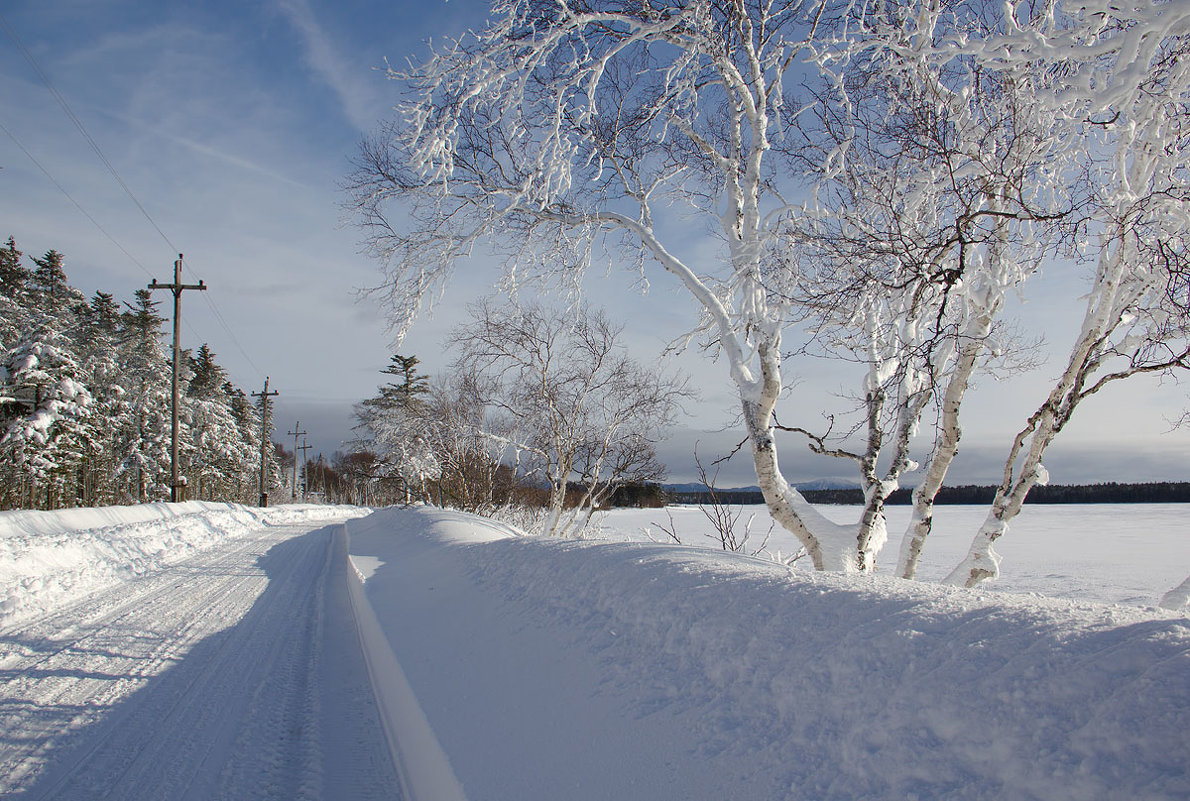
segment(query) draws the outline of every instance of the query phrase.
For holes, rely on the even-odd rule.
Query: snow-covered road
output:
[[[403,799],[407,801],[722,801],[881,801],[1190,799],[1190,622],[1185,613],[1020,594],[971,591],[882,577],[815,574],[740,555],[650,542],[526,538],[494,521],[434,508],[367,510],[318,507],[255,510],[215,503],[47,513],[0,513],[0,797],[28,799]]]
[[[333,548],[335,526],[309,522],[254,529],[164,570],[120,584],[50,616],[0,632],[0,796],[33,799],[393,798],[397,785],[356,634],[352,625],[342,548]]]

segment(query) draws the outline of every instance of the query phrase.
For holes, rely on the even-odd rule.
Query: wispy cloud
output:
[[[382,108],[377,91],[373,90],[361,76],[368,74],[363,67],[353,64],[343,56],[332,40],[318,23],[307,0],[279,0],[278,7],[302,38],[305,48],[305,60],[319,79],[335,93],[345,117],[360,131],[365,133],[373,129],[377,121],[378,110]]]
[[[238,169],[255,174],[302,189],[310,189],[309,185],[284,174],[276,170],[270,169],[254,161],[216,148],[187,137],[172,133],[160,126],[153,126],[142,121],[136,123],[144,130],[149,130],[167,139],[208,157],[216,159]]]

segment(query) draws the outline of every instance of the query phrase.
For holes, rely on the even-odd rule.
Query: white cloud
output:
[[[344,115],[359,131],[365,133],[373,129],[384,106],[378,94],[362,76],[370,74],[362,67],[352,63],[343,56],[332,39],[319,24],[306,0],[279,0],[278,7],[302,38],[305,49],[305,60],[320,80],[328,86],[336,95]]]

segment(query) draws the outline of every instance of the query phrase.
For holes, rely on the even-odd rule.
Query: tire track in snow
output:
[[[39,765],[41,753],[70,741],[76,732],[102,718],[110,709],[179,659],[197,641],[234,621],[226,619],[233,605],[249,597],[253,590],[219,577],[251,576],[250,564],[273,542],[249,539],[190,560],[170,570],[133,580],[48,616],[0,634],[7,654],[0,666],[0,731],[20,732],[25,749],[15,748],[8,738],[0,744],[0,788],[19,785]],[[186,603],[177,603],[178,596],[187,596]]]
[[[244,561],[244,554],[259,547],[253,539],[230,540],[226,548],[211,553],[212,564],[191,564],[205,561],[198,557],[168,570],[139,577],[101,591],[43,617],[27,621],[0,631],[0,671],[16,665],[27,672],[60,657],[67,652],[79,650],[90,643],[108,638],[110,629],[119,628],[126,619],[141,615],[142,607],[161,604],[193,580],[192,574],[198,572],[212,574],[219,570],[232,571]],[[220,585],[202,585],[193,591],[231,592],[232,587]],[[168,621],[162,618],[158,627],[168,625]]]
[[[325,666],[321,645],[327,633],[328,582],[339,577],[331,568],[330,529],[305,524],[273,528],[91,599],[17,632],[0,632],[6,651],[0,662],[0,737],[0,793],[22,798],[257,798],[316,799],[324,796],[325,722],[354,732],[364,774],[348,778],[332,771],[338,786],[327,789],[326,798],[392,797],[392,768],[369,756],[369,750],[385,749],[377,721],[369,731],[368,711],[336,687],[335,708],[323,710],[328,684],[362,682],[349,654],[335,653]]]

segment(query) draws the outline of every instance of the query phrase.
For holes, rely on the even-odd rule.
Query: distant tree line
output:
[[[1110,482],[1084,485],[1035,485],[1027,495],[1026,502],[1034,504],[1145,503],[1190,503],[1190,482],[1165,482],[1127,483]],[[995,497],[996,488],[992,486],[960,485],[941,489],[936,503],[944,505],[987,505]],[[845,489],[803,490],[803,494],[809,502],[817,504],[862,505],[864,496],[859,488]],[[764,503],[760,490],[719,490],[716,494],[723,503],[750,505]],[[710,492],[666,492],[667,501],[678,503],[711,503]],[[901,488],[889,495],[888,505],[911,505],[913,488]]]
[[[171,390],[170,356],[162,340],[163,319],[148,289],[136,290],[132,302],[118,303],[112,294],[98,291],[89,299],[68,282],[62,254],[52,249],[27,265],[12,236],[0,251],[0,509],[33,508],[40,509],[152,502],[170,498]],[[259,412],[244,391],[232,384],[206,343],[195,352],[186,351],[180,365],[180,472],[193,499],[256,503],[261,459],[261,424]],[[266,448],[267,488],[279,488],[281,480],[273,445]]]

